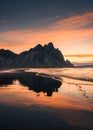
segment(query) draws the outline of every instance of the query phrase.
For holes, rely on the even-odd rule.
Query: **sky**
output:
[[[9,49],[17,53],[19,53],[25,50],[27,50],[34,47],[38,44],[42,44],[42,45],[46,44],[50,42],[53,42],[55,47],[60,49],[64,55],[73,54],[93,54],[93,0],[0,0],[0,48],[7,49]]]

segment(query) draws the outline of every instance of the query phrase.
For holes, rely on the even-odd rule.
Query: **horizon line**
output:
[[[91,53],[87,54],[89,53],[85,54],[64,54],[65,57],[93,57],[93,54],[89,54]]]

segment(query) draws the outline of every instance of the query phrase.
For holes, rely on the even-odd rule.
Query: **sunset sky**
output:
[[[24,50],[27,50],[35,46],[39,43],[43,45],[48,43],[49,42],[53,42],[55,47],[60,49],[61,50],[63,54],[93,54],[93,0],[0,0],[0,48],[9,49],[17,53],[19,53]]]

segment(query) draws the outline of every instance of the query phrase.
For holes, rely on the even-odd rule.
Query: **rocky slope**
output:
[[[21,68],[25,67],[40,68],[50,68],[69,67],[73,67],[73,66],[70,61],[67,60],[67,61],[64,60],[64,56],[62,54],[59,49],[55,49],[53,45],[53,43],[48,43],[50,44],[46,45],[43,46],[39,44],[35,47],[27,51],[25,51],[19,54],[18,55],[8,50],[0,50],[0,66],[1,68],[8,67],[23,67]]]

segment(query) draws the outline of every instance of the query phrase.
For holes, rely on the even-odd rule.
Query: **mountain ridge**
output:
[[[24,68],[26,67],[31,68],[29,67],[36,68],[54,68],[69,67],[73,67],[73,64],[68,60],[65,61],[64,57],[60,50],[55,48],[54,47],[54,46],[52,42],[51,42],[46,45],[46,43],[43,47],[41,44],[36,45],[35,47],[28,50],[29,51],[24,51],[19,54],[17,54],[9,50],[7,50],[1,49],[0,52],[0,68],[6,68],[8,67],[13,68],[17,68],[15,67],[19,68],[21,67]]]

